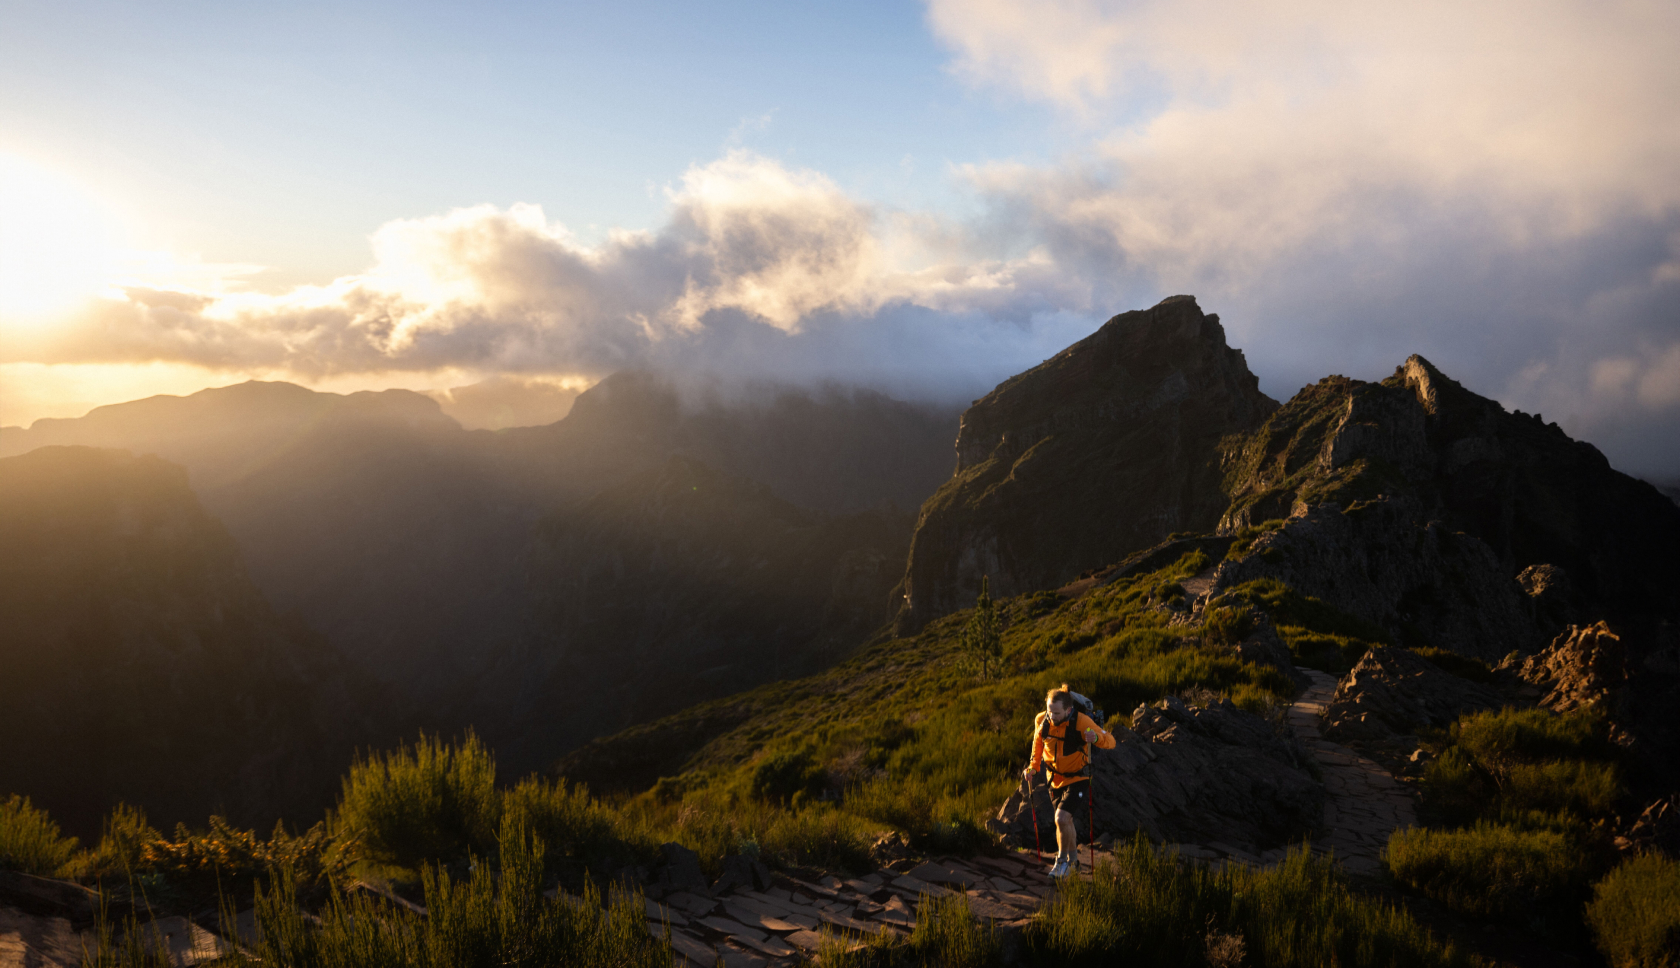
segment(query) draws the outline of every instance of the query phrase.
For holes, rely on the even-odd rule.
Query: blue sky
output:
[[[1313,0],[927,0],[923,2],[523,5],[0,3],[0,422],[21,423],[139,396],[264,377],[330,388],[585,384],[626,366],[689,370],[723,378],[855,382],[914,399],[969,400],[1123,311],[1187,292],[1220,316],[1268,393],[1281,399],[1329,372],[1378,379],[1415,351],[1507,407],[1542,412],[1634,472],[1680,478],[1680,126],[1680,5],[1654,0],[1419,0],[1405,5]]]
[[[271,267],[253,282],[265,288],[330,278],[366,267],[368,233],[386,221],[483,203],[531,202],[591,240],[613,227],[652,228],[667,208],[662,189],[688,168],[737,145],[826,173],[848,191],[894,205],[961,207],[946,174],[950,164],[995,159],[1048,160],[1061,140],[1053,111],[967,86],[953,77],[916,4],[819,2],[550,4],[340,3],[303,4],[5,3],[0,44],[0,121],[5,149],[57,166],[129,208],[159,243],[219,261]]]

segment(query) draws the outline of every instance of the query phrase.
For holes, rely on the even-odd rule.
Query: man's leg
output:
[[[1058,851],[1059,856],[1069,856],[1077,850],[1077,833],[1072,814],[1065,810],[1058,809],[1055,815],[1057,829]]]

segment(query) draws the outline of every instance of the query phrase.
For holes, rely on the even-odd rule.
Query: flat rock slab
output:
[[[674,962],[679,965],[685,960],[697,968],[713,968],[717,957],[716,949],[691,935],[679,930],[672,930],[670,935],[674,956]]]

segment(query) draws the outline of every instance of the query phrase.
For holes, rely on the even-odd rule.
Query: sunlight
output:
[[[9,329],[32,329],[51,325],[67,312],[99,292],[110,280],[116,267],[121,224],[113,211],[75,183],[22,158],[0,153],[0,324]]]

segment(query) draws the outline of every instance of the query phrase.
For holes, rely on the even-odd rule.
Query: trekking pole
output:
[[[1039,830],[1039,825],[1036,814],[1036,805],[1032,792],[1030,781],[1023,777],[1023,784],[1033,819],[1033,827],[1035,835],[1035,849],[1038,863],[1042,863],[1042,851],[1041,836]]]
[[[1091,787],[1087,792],[1089,822],[1088,827],[1089,846],[1091,859],[1091,868],[1094,874],[1095,864],[1095,853],[1096,833],[1094,823],[1094,800],[1095,772],[1093,766],[1091,782]]]

